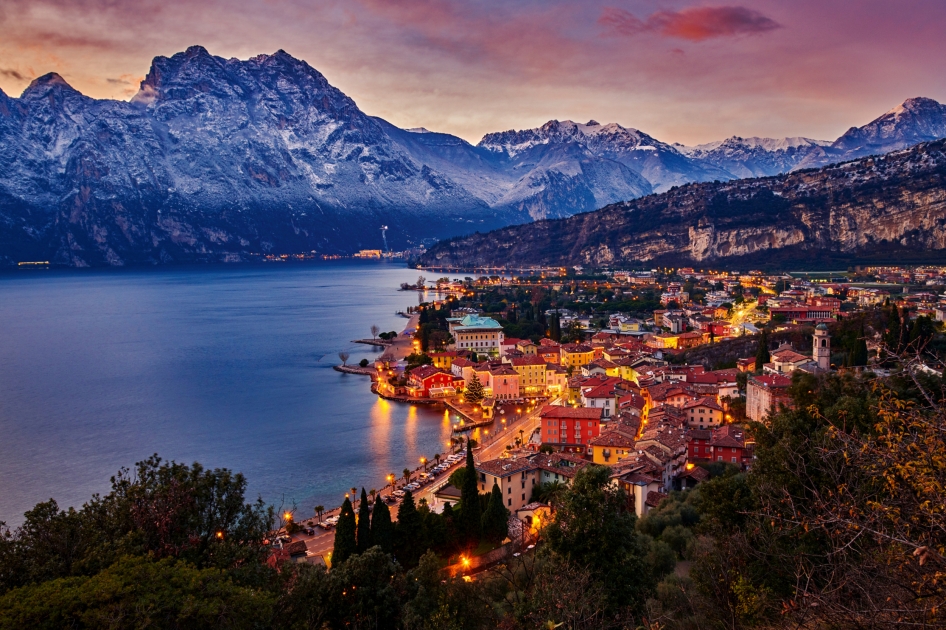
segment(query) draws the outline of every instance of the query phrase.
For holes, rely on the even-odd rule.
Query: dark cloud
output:
[[[30,80],[18,71],[14,69],[0,68],[0,75],[5,77],[10,78],[21,81],[25,81]]]
[[[658,11],[645,20],[641,20],[629,12],[622,9],[611,7],[604,8],[598,22],[605,27],[607,34],[631,36],[646,32],[653,32],[665,37],[679,38],[697,42],[712,38],[750,34],[758,34],[781,28],[781,25],[757,11],[739,6],[724,6],[720,7],[692,7],[677,11]]]

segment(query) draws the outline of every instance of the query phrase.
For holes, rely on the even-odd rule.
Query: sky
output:
[[[456,134],[474,143],[487,132],[537,127],[550,119],[613,122],[642,130],[666,142],[696,144],[733,136],[797,136],[833,140],[850,127],[863,125],[910,97],[926,96],[946,103],[946,2],[939,0],[736,0],[732,4],[691,1],[597,0],[157,0],[1,0],[0,5],[0,90],[17,97],[34,77],[56,71],[82,93],[98,98],[130,99],[156,55],[169,56],[197,43],[220,57],[245,58],[281,49],[308,62],[366,111],[402,127],[420,127]]]

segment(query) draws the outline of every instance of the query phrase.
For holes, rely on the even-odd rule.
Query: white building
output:
[[[492,318],[475,315],[467,315],[457,324],[452,326],[452,332],[455,341],[454,346],[456,350],[471,351],[478,353],[485,353],[495,356],[501,356],[504,337],[501,325]]]

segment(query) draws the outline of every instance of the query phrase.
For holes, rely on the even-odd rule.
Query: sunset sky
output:
[[[0,8],[0,89],[17,97],[33,78],[55,70],[82,93],[99,98],[131,98],[155,55],[170,55],[198,43],[217,56],[244,58],[281,49],[308,62],[357,102],[361,109],[403,127],[422,126],[477,141],[486,132],[538,126],[550,119],[611,122],[638,128],[664,141],[694,144],[735,135],[834,139],[852,125],[862,125],[911,96],[927,96],[946,103],[946,3],[942,0],[748,0],[730,5],[683,1],[437,0],[2,0]]]

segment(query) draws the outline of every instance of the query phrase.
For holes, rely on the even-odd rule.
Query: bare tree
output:
[[[426,278],[422,275],[421,274],[418,278],[416,286],[417,286],[417,288],[421,289],[425,288],[426,284]]]
[[[370,328],[371,333],[373,337],[373,338],[377,338],[378,335],[380,331],[380,329],[378,325],[372,325]]]
[[[338,357],[343,361],[343,365],[347,365],[347,361],[350,357],[350,354],[346,352],[338,352]]]

